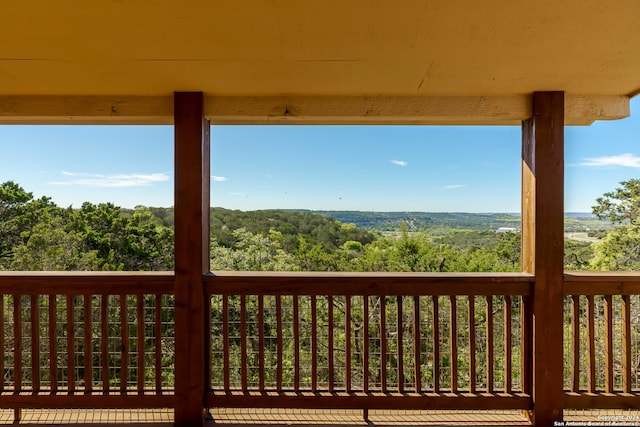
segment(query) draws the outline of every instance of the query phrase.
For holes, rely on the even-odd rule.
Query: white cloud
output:
[[[447,185],[442,188],[446,189],[455,189],[465,187],[465,185],[457,184],[453,184],[451,185]]]
[[[588,158],[584,159],[585,161],[581,162],[580,166],[602,167],[613,166],[618,166],[636,168],[640,168],[640,156],[635,156],[629,153],[624,154],[611,156],[604,156],[592,158]]]
[[[52,185],[74,185],[96,187],[110,187],[114,188],[125,187],[129,187],[148,186],[156,182],[165,182],[169,180],[169,176],[163,173],[143,174],[117,174],[109,175],[85,173],[80,173],[64,171],[62,173],[65,177],[74,178],[64,181],[53,181],[48,183]]]
[[[403,167],[407,166],[409,164],[405,161],[401,160],[390,160],[390,163]]]
[[[212,175],[211,178],[214,182],[222,182],[227,181],[227,178],[223,176],[218,176]]]

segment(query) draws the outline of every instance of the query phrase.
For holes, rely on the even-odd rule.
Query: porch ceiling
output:
[[[572,95],[633,95],[640,90],[640,1],[622,0],[614,4],[597,0],[542,0],[523,2],[500,0],[402,0],[380,0],[376,1],[338,0],[308,1],[286,0],[259,1],[249,0],[62,0],[3,0],[0,12],[0,95],[77,95],[164,96],[176,91],[201,91],[210,96],[496,96],[519,97],[534,91],[563,90]]]

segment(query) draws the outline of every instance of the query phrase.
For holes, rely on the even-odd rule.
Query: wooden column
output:
[[[175,426],[203,426],[206,367],[205,346],[205,299],[202,276],[209,270],[209,187],[210,177],[209,164],[210,142],[209,122],[203,116],[203,93],[174,93],[175,154],[175,350],[175,381],[176,393]]]
[[[563,257],[564,207],[563,203],[564,185],[564,92],[536,92],[532,99],[532,117],[523,122],[522,175],[522,267],[524,272],[536,274],[533,302],[533,373],[533,420],[536,426],[552,426],[553,422],[562,420],[563,398]]]

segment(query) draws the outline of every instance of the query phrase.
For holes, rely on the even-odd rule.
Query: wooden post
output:
[[[522,155],[522,270],[536,275],[533,302],[533,420],[536,426],[549,426],[562,419],[563,401],[563,256],[564,208],[563,203],[564,191],[564,92],[538,92],[533,94],[532,107],[533,116],[523,122]]]
[[[210,178],[209,163],[210,141],[209,122],[203,116],[203,93],[174,93],[175,160],[175,345],[175,389],[176,397],[175,426],[202,426],[204,422],[205,375],[207,359],[205,355],[205,299],[202,276],[209,270],[209,186]]]

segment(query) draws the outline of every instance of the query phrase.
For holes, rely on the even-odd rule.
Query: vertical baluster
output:
[[[40,388],[40,324],[39,301],[40,297],[37,295],[30,295],[31,333],[31,360],[32,382],[32,389],[37,392]]]
[[[204,369],[205,385],[205,393],[209,392],[212,388],[212,333],[211,335],[213,318],[212,315],[212,298],[208,293],[204,298],[203,302],[204,306],[205,325],[205,333],[206,335],[204,339],[205,363]]]
[[[73,295],[67,295],[66,299],[67,319],[67,323],[66,327],[67,331],[67,357],[68,361],[67,366],[68,369],[67,378],[68,391],[73,392],[75,389],[75,347],[74,334],[75,336],[74,327],[74,307],[75,303]]]
[[[109,390],[110,386],[109,363],[109,347],[108,310],[108,303],[109,295],[103,294],[101,297],[101,312],[100,316],[101,326],[101,339],[100,343],[101,349],[101,363],[102,375],[103,393],[107,394]]]
[[[345,388],[347,393],[351,393],[351,296],[346,294],[345,299]]]
[[[130,345],[129,340],[128,310],[127,303],[127,295],[120,295],[121,332],[121,340],[122,338],[121,354],[120,391],[126,392],[128,385],[128,372],[129,368],[128,364],[129,350]]]
[[[572,376],[572,391],[578,392],[580,388],[580,295],[572,295],[572,335],[573,346],[572,369],[573,369]]]
[[[510,295],[504,295],[504,326],[503,330],[504,334],[504,355],[505,359],[504,370],[504,389],[505,393],[510,393],[512,390],[512,319],[512,300]]]
[[[258,323],[259,357],[258,365],[259,373],[259,387],[260,391],[264,391],[265,387],[265,356],[264,352],[265,340],[264,336],[265,332],[264,317],[264,295],[258,295]]]
[[[532,298],[529,296],[520,296],[521,308],[521,324],[522,336],[521,340],[522,352],[522,366],[521,370],[522,386],[522,391],[527,394],[532,394],[532,377],[533,373],[532,360],[532,345],[533,341],[532,336],[532,319],[533,321]]]
[[[154,362],[155,370],[155,389],[157,394],[162,394],[162,294],[155,294],[155,308],[154,312],[155,318],[154,330],[155,340]]]
[[[590,295],[587,298],[588,328],[588,334],[589,362],[588,385],[588,389],[591,393],[595,392],[596,388],[595,365],[595,333],[594,310],[594,296]]]
[[[487,362],[487,393],[493,393],[494,379],[494,353],[493,355],[494,347],[493,343],[494,338],[493,325],[493,296],[486,296],[486,338],[487,346],[486,344]]]
[[[223,374],[224,390],[229,392],[230,388],[230,348],[229,325],[229,296],[225,294],[223,297],[223,311],[222,315],[223,329]]]
[[[455,295],[450,295],[450,338],[449,336],[450,343],[450,374],[451,392],[457,392],[458,382],[458,372],[457,367],[458,361],[457,338],[457,300]]]
[[[7,347],[5,347],[4,338],[4,299],[5,295],[0,293],[0,347],[2,350],[2,354],[0,357],[0,372],[2,372],[2,378],[0,378],[0,393],[4,392],[4,378],[5,380],[4,371],[4,360],[7,355]]]
[[[328,312],[328,383],[328,388],[329,392],[333,392],[334,390],[335,373],[334,362],[334,329],[333,331],[334,324],[333,301],[333,295],[327,296]]]
[[[605,304],[605,344],[606,342],[605,351],[605,391],[609,393],[613,392],[613,379],[614,375],[613,360],[613,311],[612,296],[607,294],[604,298]]]
[[[281,296],[276,294],[276,309],[277,331],[277,389],[280,393],[282,391],[283,381],[283,334],[282,309]]]
[[[381,381],[381,389],[383,393],[387,391],[387,353],[386,330],[386,296],[382,295],[380,298],[380,351]]]
[[[247,328],[246,295],[242,294],[240,297],[240,340],[241,362],[240,370],[241,372],[241,386],[243,391],[246,391],[248,389],[247,366],[248,361],[247,356]]]
[[[469,385],[469,389],[471,393],[476,393],[476,348],[475,313],[475,295],[468,295],[469,316],[468,320],[469,338],[469,343],[470,375],[469,377],[470,381]]]
[[[622,337],[623,341],[622,372],[622,380],[623,392],[630,393],[632,388],[631,365],[632,361],[631,344],[631,319],[630,308],[631,304],[630,295],[622,295]]]
[[[21,296],[13,294],[13,299],[14,311],[13,315],[14,325],[14,391],[19,393],[22,389],[22,328],[21,309],[22,311],[21,302]]]
[[[397,344],[397,371],[398,389],[400,393],[404,392],[404,368],[403,339],[403,323],[402,319],[403,311],[403,300],[402,296],[398,295],[396,296],[397,306],[397,334],[396,338]]]
[[[83,344],[84,348],[84,387],[85,391],[91,391],[93,382],[92,377],[93,372],[92,337],[92,299],[91,295],[85,295],[83,297],[84,306],[83,310],[84,314],[83,322],[84,336]]]
[[[421,342],[420,319],[420,296],[416,295],[413,297],[414,301],[414,319],[413,323],[414,335],[413,333],[414,342],[413,346],[414,352],[414,384],[416,392],[420,393],[422,388],[421,385]]]
[[[369,388],[369,296],[364,294],[363,299],[363,364],[363,391],[368,394]]]
[[[52,392],[56,392],[58,387],[57,356],[57,324],[57,302],[56,295],[50,294],[48,297],[48,311],[49,345],[50,380],[50,387]],[[3,335],[3,328],[0,328],[1,330]],[[0,369],[0,373],[5,370]]]
[[[311,350],[312,372],[312,376],[311,380],[312,386],[312,392],[317,392],[317,299],[315,295],[311,295],[311,332],[312,336],[311,343]]]
[[[434,390],[437,394],[440,390],[440,347],[439,314],[439,301],[437,295],[432,295],[433,309],[433,314],[432,312],[433,320],[433,368]]]
[[[300,341],[299,318],[299,295],[292,295],[293,322],[294,354],[294,390],[299,392],[300,386]]]
[[[0,353],[0,372],[2,373],[2,377],[0,379],[0,393],[4,392],[5,384],[4,385],[5,378],[5,358],[7,357],[6,353],[7,349],[5,345],[5,323],[4,319],[5,313],[5,295],[0,293],[0,348],[2,353]]]
[[[138,394],[143,394],[145,386],[145,318],[144,295],[140,294],[137,294],[136,308],[137,330],[137,341],[136,345],[137,349],[137,368],[136,366],[137,374],[137,388]],[[208,380],[205,374],[205,380],[208,384]]]

